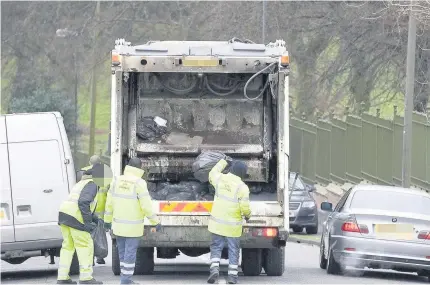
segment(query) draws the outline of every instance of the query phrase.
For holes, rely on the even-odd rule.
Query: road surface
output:
[[[311,245],[292,243],[287,243],[286,252],[286,271],[282,277],[268,277],[264,275],[257,277],[247,277],[240,275],[239,283],[244,284],[348,284],[426,284],[427,280],[412,274],[405,274],[386,271],[356,271],[349,273],[345,276],[337,276],[327,275],[325,271],[320,269],[318,265],[319,247]],[[208,271],[208,255],[196,258],[190,258],[182,255],[174,260],[156,260],[156,273],[151,276],[135,276],[134,280],[142,284],[205,284]],[[1,283],[6,284],[54,284],[56,280],[56,267],[58,263],[58,258],[55,265],[48,265],[49,258],[39,258],[32,258],[20,265],[11,265],[5,262],[1,261]],[[95,265],[94,270],[94,277],[106,284],[119,284],[119,277],[113,275],[110,265],[110,255],[106,265]],[[227,268],[225,260],[222,267],[225,274]],[[220,284],[225,283],[225,278],[221,278]],[[77,276],[72,276],[75,281]]]

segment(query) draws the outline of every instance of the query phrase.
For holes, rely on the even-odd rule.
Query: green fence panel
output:
[[[403,135],[403,117],[396,116],[393,121],[393,161],[392,167],[393,175],[393,179],[394,185],[398,186],[402,186],[402,157]]]
[[[330,174],[331,172],[331,132],[332,126],[330,122],[320,120],[317,124],[316,152],[316,178],[318,182],[324,185],[329,184],[331,180]]]
[[[430,122],[427,122],[426,135],[427,140],[426,151],[427,163],[426,167],[426,171],[427,179],[426,180],[428,187],[425,188],[430,192]]]
[[[362,144],[362,139],[361,126],[362,122],[361,118],[353,116],[348,116],[346,120],[347,127],[346,130],[346,178],[348,182],[355,183],[359,183],[361,180],[361,166]]]
[[[427,152],[428,139],[427,132],[428,126],[426,117],[418,114],[413,114],[412,137],[412,150],[411,148],[412,155],[411,182],[415,185],[421,188],[428,188],[429,186],[427,177],[430,170],[427,168],[428,164],[426,151]]]
[[[331,173],[330,175],[332,180],[336,182],[341,184],[345,183],[346,179],[346,123],[339,119],[333,119],[332,123],[331,138]]]
[[[301,169],[301,173],[306,183],[316,183],[316,136],[317,130],[315,125],[311,123],[304,122],[302,126],[302,138]]]
[[[303,123],[300,119],[291,118],[290,121],[290,152],[289,161],[290,167],[289,165],[290,170],[296,172],[300,172],[301,168],[301,157],[302,135],[302,127]]]
[[[372,121],[372,116],[363,113],[362,122],[362,177],[367,180],[372,182],[377,183],[377,165],[376,161],[377,153],[377,126]]]
[[[376,124],[377,128],[377,154],[376,158],[377,174],[376,176],[378,184],[393,185],[393,176],[392,165],[393,157],[392,159],[393,149],[393,125],[391,121],[386,120],[379,118],[374,117],[372,120]]]

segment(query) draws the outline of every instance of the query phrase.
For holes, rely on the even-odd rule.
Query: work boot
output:
[[[57,280],[57,284],[77,284],[77,282],[72,280],[73,279],[68,279],[66,280]]]
[[[219,268],[214,268],[216,269],[211,269],[210,272],[209,279],[208,277],[207,283],[211,284],[218,283],[219,273]]]
[[[102,258],[97,258],[97,264],[106,264],[104,259]]]
[[[103,282],[99,281],[98,281],[93,278],[94,279],[89,280],[79,281],[79,284],[103,284]]]
[[[227,283],[230,284],[237,284],[237,282],[238,276],[232,275],[228,275],[227,279]]]

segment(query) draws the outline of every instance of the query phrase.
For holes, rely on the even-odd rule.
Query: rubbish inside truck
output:
[[[242,160],[248,165],[248,182],[252,193],[269,192],[277,192],[266,183],[270,181],[270,166],[267,159],[267,153],[273,150],[272,132],[275,124],[272,112],[272,100],[276,86],[270,82],[268,74],[226,74],[184,73],[136,73],[129,76],[135,77],[129,79],[137,90],[136,119],[136,152],[144,163],[148,181],[153,183],[150,187],[151,196],[157,200],[213,200],[214,189],[207,183],[200,183],[194,178],[191,166],[200,151],[215,150]],[[276,195],[271,195],[270,200],[276,200]]]

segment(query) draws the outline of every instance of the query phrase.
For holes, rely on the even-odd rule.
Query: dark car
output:
[[[304,183],[300,176],[295,173],[290,173],[289,184],[290,191],[289,214],[290,228],[296,233],[302,232],[305,227],[307,234],[317,234],[318,230],[318,210],[314,199],[311,194],[315,189],[315,186]]]

